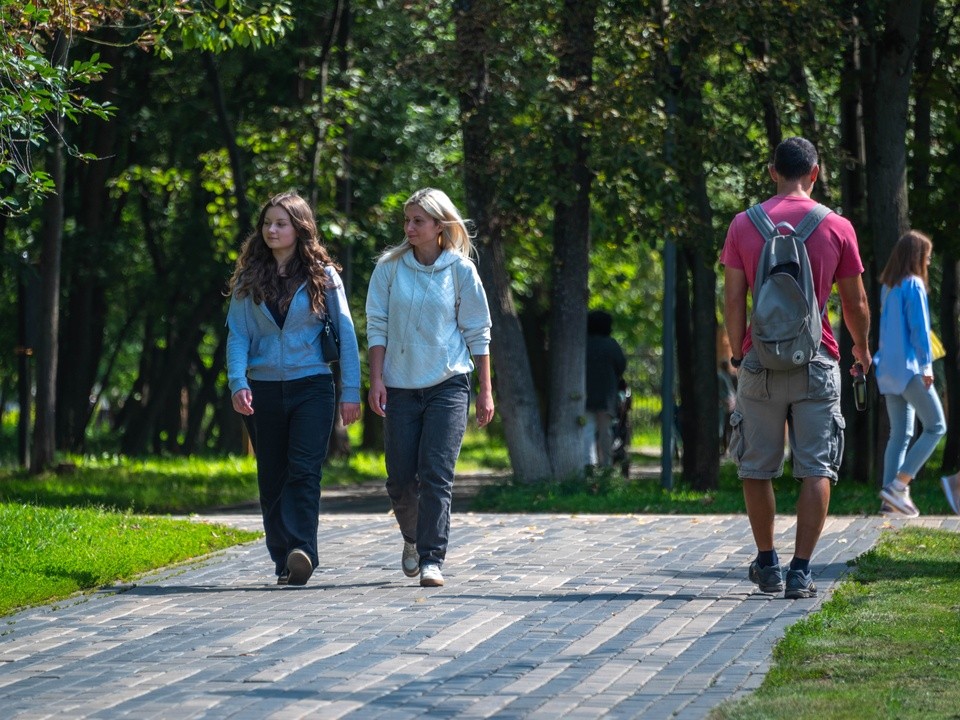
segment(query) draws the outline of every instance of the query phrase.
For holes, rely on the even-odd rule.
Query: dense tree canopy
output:
[[[418,186],[442,186],[478,223],[481,271],[495,314],[493,374],[506,438],[519,475],[563,477],[575,470],[566,450],[581,418],[584,302],[615,314],[615,335],[628,350],[630,381],[638,394],[657,394],[664,362],[677,363],[685,445],[684,472],[696,485],[716,482],[718,447],[713,426],[700,420],[715,415],[718,308],[717,254],[732,215],[771,191],[763,166],[780,138],[800,133],[817,142],[824,160],[820,198],[852,218],[860,234],[870,290],[893,239],[909,224],[932,233],[938,257],[934,293],[940,330],[951,352],[944,374],[951,397],[957,393],[956,275],[960,246],[953,238],[958,137],[958,10],[947,0],[733,1],[654,3],[459,0],[446,2],[319,0],[285,3],[147,1],[50,3],[48,9],[0,0],[4,37],[0,50],[0,290],[5,298],[0,336],[0,401],[13,400],[27,364],[12,348],[35,347],[38,404],[44,379],[53,382],[49,405],[56,449],[83,450],[96,421],[114,428],[126,453],[240,450],[240,426],[230,407],[224,375],[224,285],[259,204],[278,190],[294,188],[311,199],[330,250],[343,265],[359,330],[367,281],[377,252],[400,240],[400,205]],[[676,245],[676,358],[662,357],[664,246]],[[870,448],[874,421],[855,417],[848,447]],[[27,327],[53,327],[46,344],[17,331],[20,307],[35,318]],[[851,471],[865,481],[874,470],[872,452],[848,452]],[[42,302],[58,262],[55,308]],[[60,235],[60,261],[44,250]],[[946,456],[952,465],[960,452],[954,441]]]

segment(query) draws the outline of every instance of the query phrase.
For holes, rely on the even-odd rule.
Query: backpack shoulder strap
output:
[[[746,213],[749,218],[765,240],[772,238],[777,232],[775,225],[761,206],[762,205],[758,204],[747,209]]]
[[[805,242],[818,226],[822,220],[825,218],[833,211],[824,205],[818,203],[801,221],[797,226],[795,230],[795,235],[801,242]]]

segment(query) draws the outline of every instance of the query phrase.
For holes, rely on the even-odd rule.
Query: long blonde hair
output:
[[[312,311],[320,316],[325,313],[324,290],[333,285],[324,268],[330,265],[339,272],[340,266],[334,262],[325,247],[320,241],[313,213],[308,203],[292,191],[273,196],[262,208],[255,228],[243,243],[233,274],[229,281],[228,294],[235,294],[239,299],[251,294],[255,303],[260,304],[266,301],[276,302],[285,313],[299,285],[305,281]],[[288,214],[297,236],[296,250],[286,265],[287,278],[279,278],[276,259],[262,237],[266,213],[272,207],[282,207]]]
[[[879,276],[879,280],[890,288],[897,286],[908,276],[919,276],[929,291],[928,278],[928,260],[932,253],[932,240],[922,232],[911,230],[902,235],[893,248],[886,264]]]
[[[428,187],[416,191],[404,203],[404,210],[413,205],[419,206],[428,215],[441,224],[440,245],[442,249],[447,249],[468,257],[476,257],[476,249],[473,243],[474,234],[468,228],[468,220],[464,220],[455,205],[443,191]],[[398,258],[404,253],[413,248],[405,237],[402,242],[385,250],[380,257],[381,260],[390,260]]]

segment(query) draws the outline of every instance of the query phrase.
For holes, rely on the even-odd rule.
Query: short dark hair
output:
[[[804,138],[800,137],[792,137],[781,142],[775,150],[773,164],[777,173],[786,180],[795,180],[808,175],[818,163],[818,154],[813,144]]]
[[[612,329],[612,317],[609,313],[602,310],[593,310],[588,313],[587,322],[587,327],[588,335],[594,335],[607,336],[611,335]]]

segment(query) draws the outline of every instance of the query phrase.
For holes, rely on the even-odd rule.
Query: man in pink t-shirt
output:
[[[733,427],[731,447],[743,484],[745,503],[758,551],[757,558],[751,562],[748,576],[764,593],[783,592],[786,598],[805,598],[817,596],[809,564],[825,522],[832,484],[837,481],[843,446],[843,421],[840,411],[839,349],[827,316],[823,312],[823,335],[819,352],[808,365],[780,372],[762,367],[752,347],[747,318],[747,290],[753,291],[759,256],[765,240],[744,212],[738,214],[730,225],[720,258],[725,270],[725,324],[733,355],[730,363],[739,369],[736,408],[730,420]],[[867,339],[870,324],[868,303],[861,277],[863,270],[855,232],[849,220],[830,212],[805,242],[820,307],[824,309],[835,282],[839,290],[843,319],[854,341],[853,354],[867,372],[872,362]],[[761,205],[774,224],[786,222],[795,227],[817,203],[809,196],[819,173],[817,152],[812,144],[803,138],[790,138],[778,145],[769,172],[778,192]],[[795,478],[802,483],[797,505],[797,524],[794,556],[784,577],[774,546],[775,497],[771,480],[783,474],[785,425],[788,431]]]

